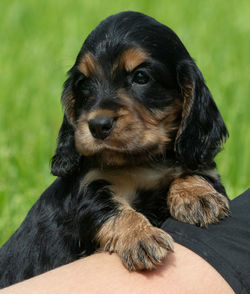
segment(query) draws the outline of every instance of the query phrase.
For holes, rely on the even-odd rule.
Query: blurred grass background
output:
[[[49,162],[56,145],[56,138],[62,117],[62,109],[60,105],[60,96],[66,72],[72,65],[83,41],[91,30],[103,19],[109,15],[124,10],[134,10],[143,12],[170,26],[179,36],[197,62],[220,109],[230,132],[230,137],[223,151],[217,157],[218,169],[230,197],[234,197],[250,186],[250,135],[249,131],[250,99],[249,95],[250,59],[250,0],[237,0],[217,1],[185,0],[173,1],[129,0],[93,1],[83,0],[44,0],[40,1],[26,0],[1,0],[0,5],[0,244],[1,246],[20,224],[27,212],[43,191],[54,179],[50,174]]]

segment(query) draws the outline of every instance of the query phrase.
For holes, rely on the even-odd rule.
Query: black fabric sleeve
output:
[[[250,294],[250,188],[248,190],[230,202],[231,216],[221,221],[220,223],[211,225],[206,228],[201,228],[193,225],[180,222],[171,218],[168,219],[163,223],[162,228],[171,235],[176,242],[188,248],[199,255],[213,266],[224,278],[229,284],[235,292],[237,294]]]

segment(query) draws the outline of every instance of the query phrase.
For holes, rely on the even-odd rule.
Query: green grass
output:
[[[0,123],[0,246],[11,234],[18,227],[28,211],[44,189],[53,181],[49,168],[49,162],[56,145],[56,138],[62,116],[62,109],[60,105],[60,95],[66,71],[71,67],[83,41],[91,30],[106,16],[124,10],[137,10],[150,15],[169,26],[176,31],[201,69],[228,126],[230,137],[222,153],[217,157],[218,169],[231,198],[248,188],[250,181],[250,140],[249,125],[250,99],[249,95],[250,59],[250,44],[249,40],[250,30],[250,2],[233,0],[221,1],[207,1],[195,0],[171,1],[131,0],[123,1],[53,0],[34,1],[30,0],[2,0],[0,4]]]

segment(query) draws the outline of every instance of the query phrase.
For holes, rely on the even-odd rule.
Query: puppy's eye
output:
[[[147,84],[149,82],[150,78],[148,74],[143,71],[139,71],[135,72],[135,73],[132,80],[133,83],[142,84],[140,85]]]
[[[81,90],[81,94],[82,92],[83,96],[87,97],[91,95],[91,90],[90,89],[86,87],[82,87]]]
[[[79,93],[85,97],[87,97],[91,96],[91,88],[86,81],[81,81],[83,82],[78,83],[77,87],[79,92],[81,92]]]

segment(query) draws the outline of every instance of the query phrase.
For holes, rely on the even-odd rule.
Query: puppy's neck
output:
[[[149,153],[130,154],[123,153],[111,150],[104,150],[102,153],[94,155],[92,158],[95,167],[102,169],[114,169],[139,168],[137,167],[144,168],[149,168],[158,169],[166,166],[170,167],[176,165],[175,154],[170,150],[168,154],[164,154],[160,153],[157,154]]]
[[[94,168],[87,172],[84,177],[81,185],[83,188],[88,186],[91,183],[98,180],[106,180],[110,188],[113,192],[115,196],[120,202],[125,201],[130,204],[132,203],[135,198],[138,191],[143,190],[149,190],[153,189],[167,186],[175,177],[180,175],[182,171],[181,168],[171,167],[164,167],[157,166],[153,167],[133,167],[111,168],[111,167],[102,169],[98,168]]]

